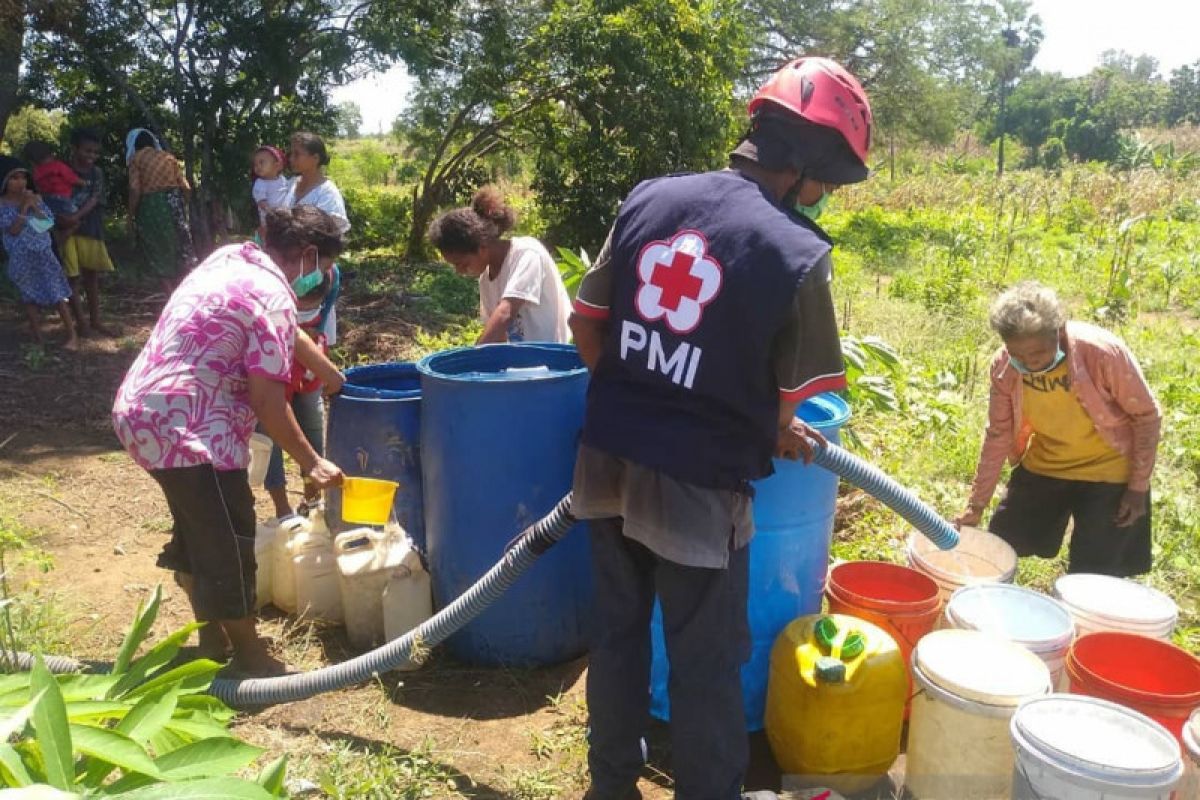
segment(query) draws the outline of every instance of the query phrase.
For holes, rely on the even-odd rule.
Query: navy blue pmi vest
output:
[[[732,171],[662,177],[642,183],[625,199],[612,233],[613,293],[604,350],[590,383],[583,439],[589,446],[648,467],[699,487],[750,492],[748,482],[769,475],[777,437],[778,389],[771,361],[772,342],[785,324],[800,280],[831,248],[817,233],[776,205],[757,183]]]

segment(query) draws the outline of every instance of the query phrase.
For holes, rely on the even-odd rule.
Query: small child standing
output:
[[[56,217],[68,217],[73,215],[79,210],[72,197],[76,188],[83,183],[83,179],[66,163],[55,156],[53,144],[40,140],[32,140],[26,144],[22,151],[23,156],[27,162],[33,165],[32,178],[46,205]],[[56,234],[61,237],[60,246],[78,225],[78,221],[72,224],[60,225]]]
[[[0,230],[4,247],[8,255],[7,274],[17,288],[25,308],[33,340],[40,344],[42,340],[39,307],[56,307],[66,332],[65,350],[78,350],[78,341],[68,301],[72,293],[60,263],[54,255],[48,231],[53,224],[53,218],[48,207],[32,189],[29,172],[21,162],[12,157],[0,157]]]
[[[286,156],[280,148],[264,144],[255,151],[252,161],[252,173],[254,177],[252,188],[252,196],[256,204],[260,219],[260,228],[268,210],[275,208],[289,207],[289,180],[282,174],[286,166]]]

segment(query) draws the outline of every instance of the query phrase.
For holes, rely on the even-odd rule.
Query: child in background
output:
[[[90,331],[97,335],[110,335],[101,323],[100,302],[100,275],[114,272],[114,266],[105,246],[103,217],[106,203],[106,182],[97,162],[101,154],[101,135],[96,131],[84,127],[73,131],[70,138],[72,148],[69,165],[82,181],[75,189],[72,199],[78,211],[71,215],[55,217],[59,226],[76,226],[70,232],[61,253],[63,266],[73,290],[72,306],[80,332],[85,329],[78,307],[81,287],[86,296]]]
[[[9,157],[0,157],[0,236],[8,256],[7,267],[8,276],[17,288],[24,306],[34,342],[42,343],[39,307],[56,307],[66,332],[65,350],[78,350],[78,342],[68,301],[72,293],[61,266],[53,252],[49,232],[54,220],[50,210],[32,189],[28,170],[19,160]]]
[[[252,161],[252,172],[255,179],[252,186],[252,196],[256,204],[260,218],[260,229],[267,210],[289,206],[289,180],[282,175],[287,163],[286,156],[280,148],[264,144],[255,151]]]
[[[21,152],[26,161],[33,165],[32,175],[33,181],[46,205],[55,216],[73,216],[78,209],[72,197],[74,191],[83,181],[79,175],[63,161],[55,157],[53,144],[40,140],[34,140],[27,143]],[[78,226],[78,222],[57,228],[55,233],[59,240],[59,247]]]
[[[298,328],[295,340],[295,353],[290,382],[285,391],[296,419],[309,442],[318,454],[324,453],[324,410],[323,395],[336,394],[345,380],[337,367],[329,360],[325,329],[327,316],[339,289],[334,274],[326,274],[321,284],[297,299],[297,318]],[[272,449],[264,486],[273,502],[277,519],[290,516],[293,512],[287,493],[287,481],[281,450],[276,444]],[[319,503],[320,493],[306,484],[302,514]]]

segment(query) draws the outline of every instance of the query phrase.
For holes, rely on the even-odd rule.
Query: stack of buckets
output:
[[[908,567],[874,561],[838,564],[830,572],[826,593],[831,612],[866,619],[891,636],[909,663],[911,687],[906,783],[914,798],[974,798],[1001,797],[1078,800],[1150,798],[1200,798],[1200,776],[1184,773],[1182,752],[1188,756],[1190,774],[1200,768],[1200,660],[1168,642],[1177,620],[1177,607],[1166,595],[1129,580],[1093,575],[1068,575],[1056,582],[1054,598],[1012,585],[1017,557],[1003,541],[983,531],[964,528],[961,547],[944,553],[918,535],[907,544]]]

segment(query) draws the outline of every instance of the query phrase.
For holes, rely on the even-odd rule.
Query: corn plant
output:
[[[560,246],[557,250],[559,257],[557,265],[565,286],[569,295],[574,299],[580,283],[587,272],[591,267],[591,260],[586,250],[582,249],[577,253]]]
[[[261,757],[262,749],[236,739],[227,728],[234,712],[217,699],[204,693],[222,665],[203,659],[174,665],[180,648],[201,623],[187,624],[136,657],[156,618],[161,602],[161,587],[156,588],[149,602],[139,607],[135,620],[108,672],[52,675],[39,655],[31,673],[0,675],[0,780],[1,798],[54,798],[120,797],[132,800],[156,800],[162,798],[222,798],[250,800],[284,796],[285,756],[264,768],[256,782],[232,776]]]

